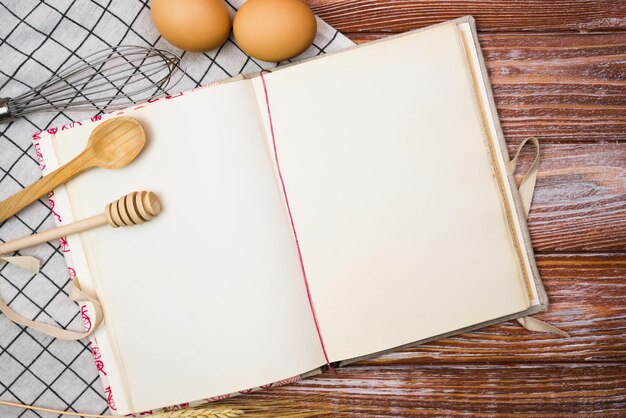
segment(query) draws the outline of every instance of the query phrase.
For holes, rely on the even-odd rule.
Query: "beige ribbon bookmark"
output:
[[[530,331],[549,333],[557,335],[564,337],[569,337],[569,334],[562,330],[554,326],[530,316],[525,317],[517,318],[518,323],[526,329]]]
[[[523,141],[520,145],[516,153],[514,158],[510,160],[507,166],[508,174],[512,175],[516,169],[519,156],[525,145],[530,142],[535,147],[535,157],[530,167],[520,183],[519,190],[522,204],[526,217],[528,217],[536,184],[540,159],[539,140],[533,136]],[[529,316],[517,318],[518,323],[525,328],[530,331],[549,333],[565,337],[570,337],[566,332],[545,322]]]
[[[69,293],[69,298],[80,304],[88,302],[93,306],[93,311],[89,318],[92,322],[90,329],[86,332],[79,332],[67,330],[44,323],[27,319],[16,312],[0,299],[0,311],[4,314],[12,321],[22,326],[28,327],[48,335],[52,337],[67,340],[78,340],[86,337],[93,333],[102,322],[103,315],[101,307],[98,301],[85,293],[81,290],[77,279],[73,277]],[[40,263],[36,258],[28,256],[0,256],[1,260],[33,273],[38,273]]]
[[[39,273],[40,263],[37,258],[29,256],[0,256],[0,260],[4,261],[9,264],[15,265],[15,266],[30,272],[35,273]]]
[[[511,175],[515,173],[520,153],[528,142],[532,143],[535,148],[535,157],[531,165],[522,180],[518,189],[520,194],[522,203],[526,217],[528,217],[536,184],[540,159],[539,141],[534,136],[526,139],[520,144],[516,153],[515,157],[508,162],[507,167],[508,174]]]

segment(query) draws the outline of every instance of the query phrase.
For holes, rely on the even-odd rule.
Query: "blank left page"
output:
[[[129,412],[146,410],[244,390],[304,373],[325,364],[308,303],[290,231],[261,131],[253,90],[249,81],[237,81],[156,103],[144,109],[125,113],[140,120],[146,129],[149,142],[135,162],[120,170],[94,169],[67,184],[75,220],[103,212],[105,204],[133,191],[152,190],[161,197],[163,209],[159,216],[144,225],[116,229],[104,227],[80,235],[89,269],[105,311],[105,325],[115,351],[114,356],[125,378],[121,387],[112,388],[115,396],[127,396]],[[56,134],[55,149],[60,163],[68,161],[83,149],[94,123]]]

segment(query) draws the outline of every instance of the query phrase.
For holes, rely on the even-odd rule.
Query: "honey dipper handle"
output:
[[[81,232],[107,224],[107,218],[105,214],[101,214],[78,221],[70,224],[55,228],[36,234],[2,244],[0,246],[0,254],[8,254],[21,249],[31,247],[43,243]]]

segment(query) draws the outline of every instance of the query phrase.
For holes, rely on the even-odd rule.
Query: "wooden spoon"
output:
[[[144,147],[146,140],[144,129],[136,119],[129,117],[118,117],[104,122],[94,129],[91,134],[87,146],[82,153],[66,164],[0,203],[0,223],[12,216],[34,201],[83,172],[94,167],[113,169],[121,168],[132,162]]]

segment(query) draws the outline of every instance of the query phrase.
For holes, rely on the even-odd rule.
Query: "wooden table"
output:
[[[484,415],[511,414],[626,416],[626,0],[593,1],[589,0],[432,0],[307,0],[318,15],[359,43],[469,14],[475,16],[503,128],[510,150],[526,137],[535,136],[541,140],[543,157],[529,225],[540,271],[551,302],[550,312],[536,316],[569,332],[572,338],[565,339],[529,332],[512,322],[377,358],[293,385],[252,395],[256,400],[291,397],[320,410],[345,408],[345,416],[409,416],[423,414],[446,416],[473,413]]]

